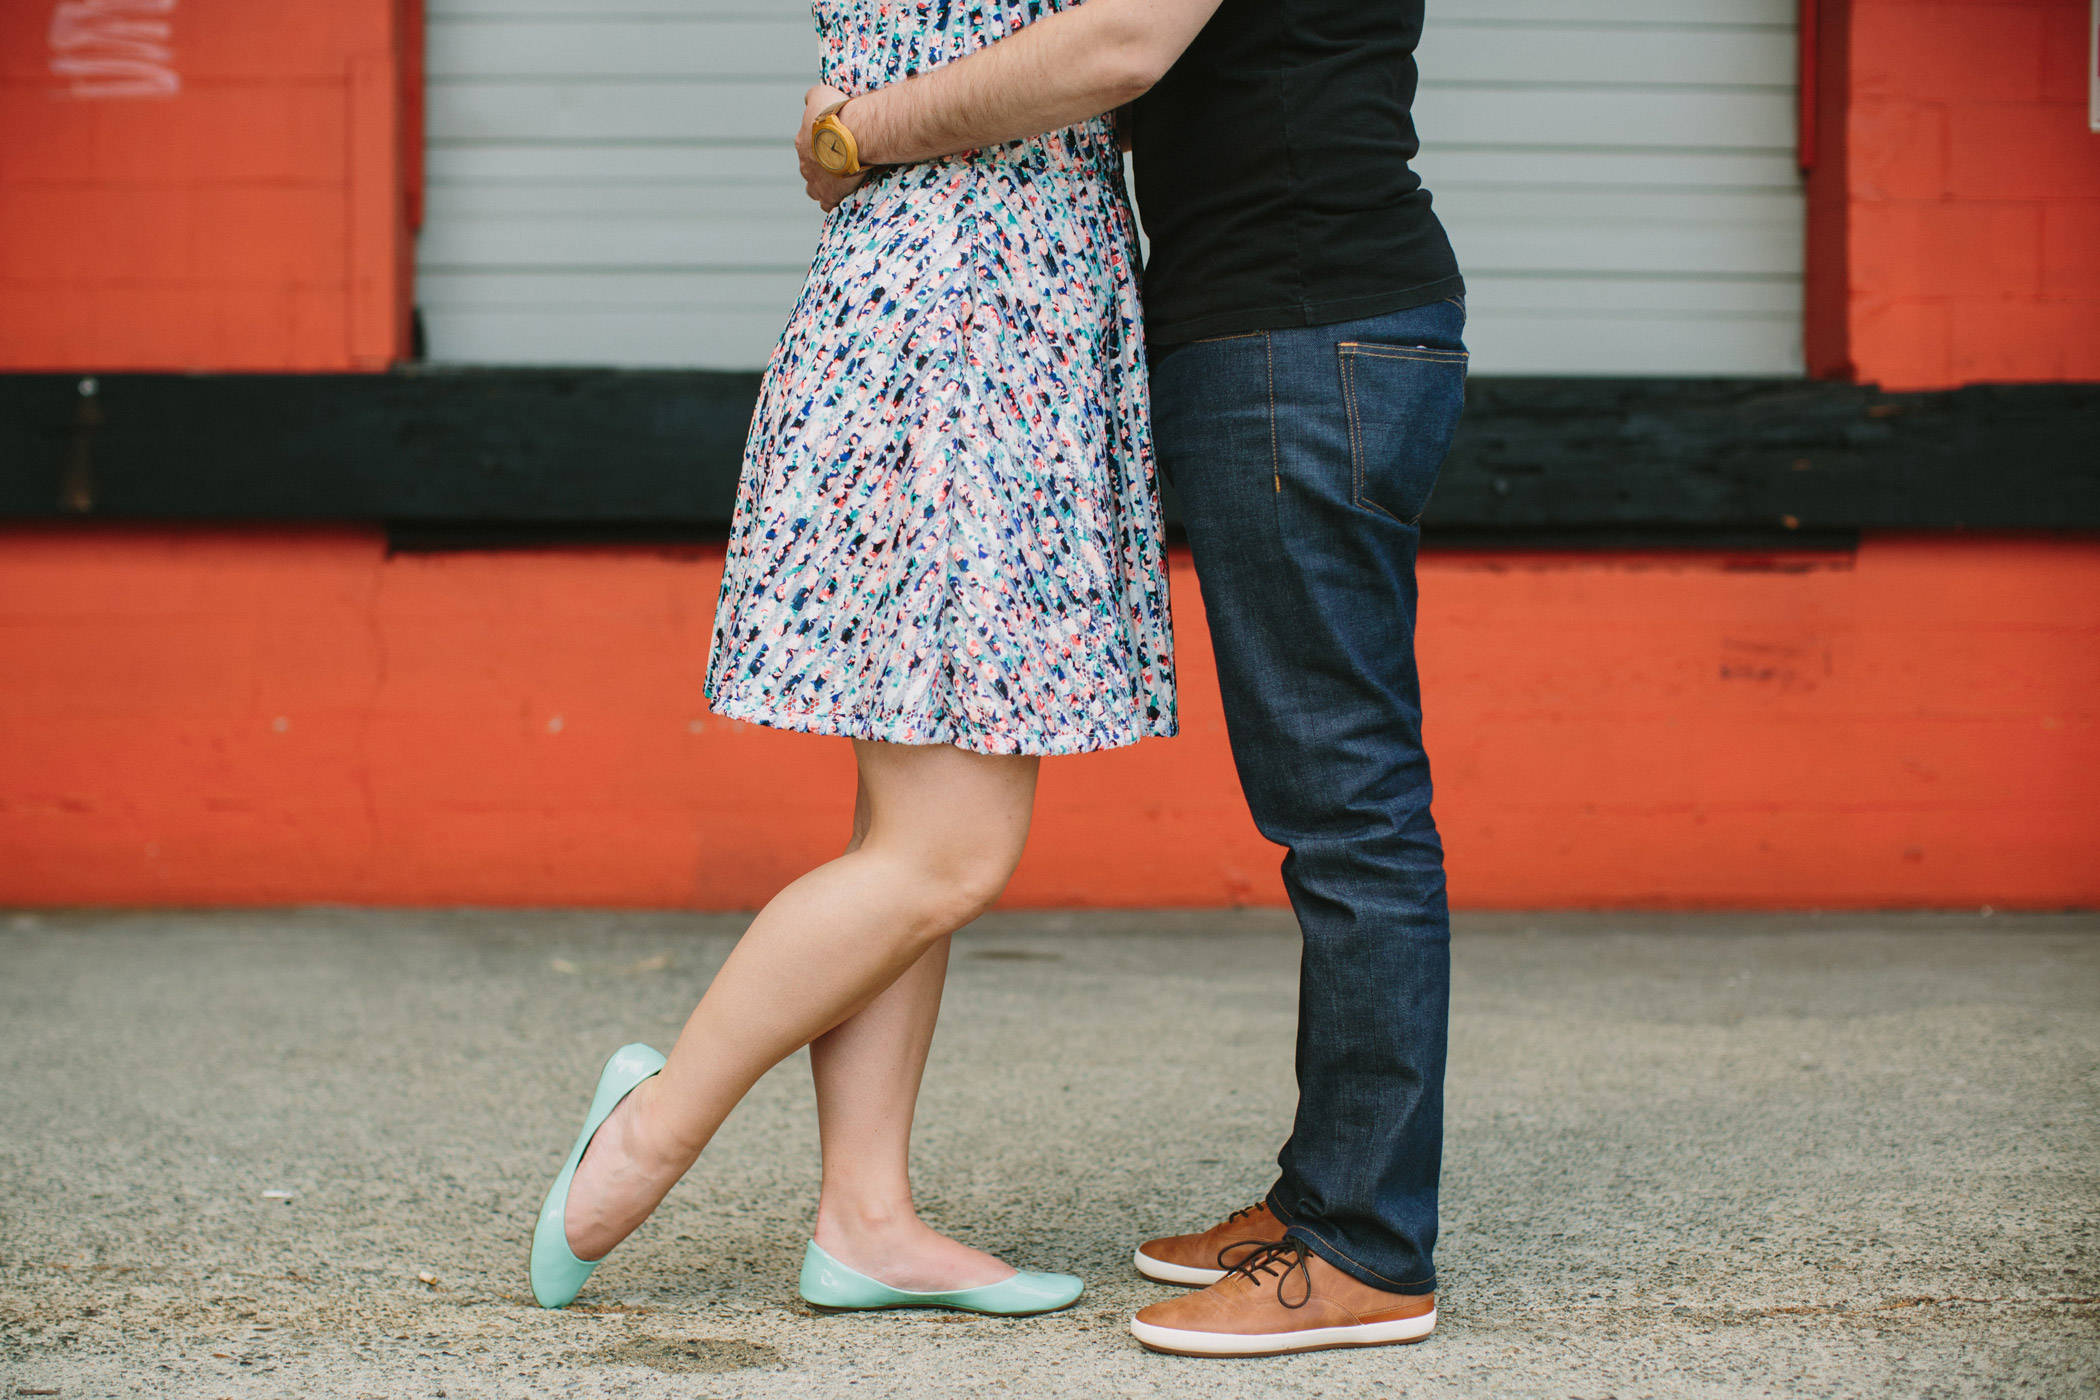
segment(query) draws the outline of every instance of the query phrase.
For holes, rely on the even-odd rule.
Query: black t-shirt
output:
[[[1419,148],[1410,112],[1418,78],[1413,53],[1422,29],[1425,0],[1227,0],[1162,80],[1134,105],[1133,148],[1139,209],[1151,245],[1144,286],[1148,338],[1157,343],[1358,319],[1463,294],[1457,262],[1410,161]]]

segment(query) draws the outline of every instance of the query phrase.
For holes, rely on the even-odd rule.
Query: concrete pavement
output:
[[[528,1225],[604,1053],[629,1038],[666,1045],[744,921],[740,918],[572,913],[298,912],[0,916],[0,1395],[455,1397],[1249,1395],[1579,1397],[2092,1395],[2100,1386],[2100,918],[1472,916],[1458,927],[1440,1331],[1422,1346],[1227,1364],[1150,1356],[1128,1338],[1123,1319],[1162,1291],[1129,1271],[1130,1245],[1147,1234],[1198,1226],[1260,1194],[1289,1116],[1295,939],[1275,913],[995,915],[962,938],[919,1117],[918,1183],[929,1218],[1018,1264],[1081,1272],[1091,1287],[1075,1310],[1043,1320],[811,1315],[792,1286],[817,1180],[813,1106],[800,1056],[765,1079],[660,1213],[562,1314],[530,1307],[523,1272]]]

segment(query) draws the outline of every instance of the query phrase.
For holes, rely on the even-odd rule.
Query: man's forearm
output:
[[[1200,30],[1221,0],[1089,0],[1085,3],[1045,18],[960,60],[854,99],[841,117],[853,132],[864,164],[913,162],[1029,137],[1081,122],[1127,103],[1150,88]]]

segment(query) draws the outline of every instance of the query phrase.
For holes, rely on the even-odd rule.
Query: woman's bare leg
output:
[[[944,937],[867,1006],[810,1044],[812,1071],[817,1091],[824,1174],[815,1234],[819,1246],[848,1266],[897,1287],[925,1291],[995,1283],[1015,1272],[999,1260],[932,1231],[915,1214],[909,1174],[910,1134],[916,1099],[939,1012],[951,940]],[[868,829],[869,805],[864,785],[857,793],[853,833],[846,852],[858,849]]]
[[[939,1010],[951,941],[944,937],[874,1002],[811,1044],[825,1170],[815,1232],[817,1244],[849,1267],[896,1287],[922,1291],[971,1287],[998,1282],[1015,1271],[994,1257],[938,1233],[921,1221],[915,1212],[909,1173],[909,1149],[914,1106]]]
[[[1038,763],[1033,757],[978,755],[948,746],[911,747],[855,741],[867,815],[866,834],[855,848],[793,882],[762,910],[715,978],[673,1047],[665,1071],[640,1085],[599,1130],[574,1177],[566,1220],[569,1243],[580,1259],[600,1258],[646,1218],[693,1162],[737,1102],[768,1068],[864,1009],[959,927],[989,907],[1002,891],[1025,845]]]

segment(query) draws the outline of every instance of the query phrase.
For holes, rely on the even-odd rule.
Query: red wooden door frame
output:
[[[1804,358],[1810,378],[1848,380],[1856,377],[1850,347],[1849,315],[1848,174],[1851,0],[1799,0],[1799,161],[1807,186],[1803,302]]]

